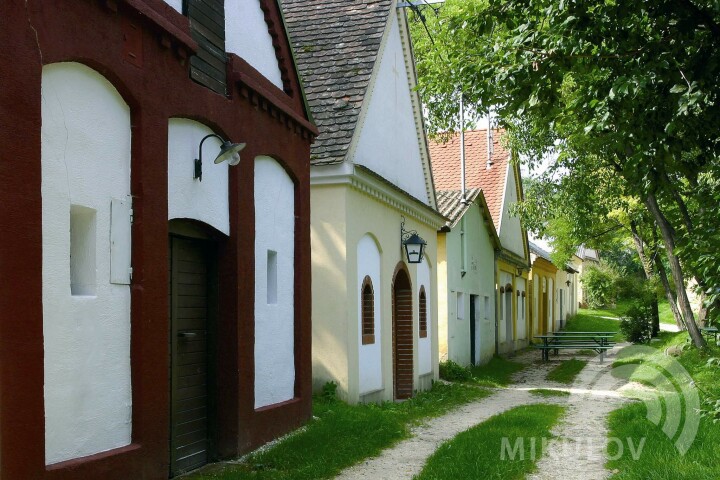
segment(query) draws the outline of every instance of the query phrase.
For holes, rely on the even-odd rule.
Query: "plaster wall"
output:
[[[295,357],[294,350],[295,314],[294,305],[295,185],[283,167],[274,158],[260,156],[255,159],[254,191],[255,207],[255,401],[255,409],[293,399],[295,395]]]
[[[540,296],[542,292],[540,282],[541,282],[539,276],[535,272],[531,272],[532,278],[531,282],[533,295],[532,296],[532,331],[533,335],[539,335],[542,330],[540,326],[539,308],[540,306]]]
[[[433,331],[437,324],[435,318],[431,295],[431,271],[426,257],[423,262],[417,265],[416,272],[416,282],[418,295],[415,297],[419,303],[419,296],[420,288],[424,286],[426,293],[427,337],[418,337],[418,355],[419,375],[424,375],[432,372],[432,345]],[[419,313],[415,321],[415,329],[419,333]]]
[[[500,241],[503,247],[511,251],[521,257],[525,257],[523,238],[525,234],[521,226],[519,218],[511,215],[511,207],[518,202],[517,187],[516,178],[514,174],[515,170],[511,164],[507,164],[507,169],[505,191],[502,208],[502,214],[499,232]]]
[[[110,284],[110,248],[111,202],[113,198],[126,200],[130,194],[130,174],[131,142],[130,109],[114,87],[97,72],[77,63],[58,63],[43,67],[42,90],[41,163],[42,167],[42,284],[44,360],[45,462],[51,464],[128,445],[131,441],[130,298],[129,285]],[[71,293],[71,250],[87,262],[81,295]],[[88,228],[74,234],[71,246],[71,210],[86,214]]]
[[[527,340],[527,311],[528,299],[526,289],[526,282],[524,278],[517,277],[516,280],[516,293],[514,294],[514,298],[517,305],[516,337],[517,340]],[[520,295],[517,295],[518,291]]]
[[[512,306],[509,310],[507,307],[507,293],[499,293],[500,313],[498,324],[498,340],[501,344],[509,340],[507,333],[508,329],[508,325],[512,323]],[[512,285],[513,283],[512,274],[501,270],[499,277],[499,286],[503,287],[508,284]]]
[[[449,360],[449,311],[451,303],[448,281],[448,271],[449,267],[448,262],[448,253],[447,246],[448,242],[447,233],[442,232],[438,232],[437,236],[438,240],[438,257],[436,269],[437,269],[438,297],[438,333],[439,361],[442,362]]]
[[[343,400],[348,400],[349,380],[348,376],[349,366],[349,324],[355,325],[355,310],[350,310],[348,296],[355,295],[356,289],[349,289],[348,280],[351,271],[355,276],[355,266],[349,269],[346,234],[346,218],[347,188],[341,185],[313,186],[311,190],[311,249],[312,271],[312,355],[313,389],[317,392],[326,382],[333,381],[338,384],[338,394]],[[375,287],[376,292],[382,291],[379,282]],[[382,337],[383,333],[378,329],[375,334]],[[356,334],[353,334],[355,345],[357,342]],[[354,266],[358,262],[353,258]],[[357,280],[353,276],[353,284]]]
[[[236,54],[244,59],[277,87],[283,90],[283,82],[271,36],[258,0],[225,0],[225,15],[226,51]]]
[[[404,255],[401,250],[400,233],[401,212],[374,198],[354,189],[349,189],[347,193],[347,240],[349,245],[353,245],[370,232],[376,240],[382,253],[380,275],[382,283],[375,289],[383,294],[381,318],[383,390],[372,396],[373,401],[393,400],[392,380],[393,376],[392,339],[392,306],[391,297],[393,276],[398,263],[404,260]],[[430,387],[429,379],[438,379],[437,306],[437,280],[431,273],[429,281],[430,288],[426,287],[428,307],[428,337],[430,348],[430,373],[421,372],[419,333],[418,329],[419,305],[418,265],[407,264],[412,286],[414,332],[413,330],[414,380],[414,388],[420,391]],[[432,272],[437,254],[437,230],[404,213],[406,219],[405,230],[416,230],[421,237],[427,241],[425,256]],[[360,399],[358,388],[359,355],[351,350],[349,357],[350,392],[349,399],[354,402]],[[356,283],[359,276],[358,272],[348,272],[348,290],[354,293],[348,295],[349,312],[357,312],[358,297],[356,293],[361,285]],[[354,248],[349,250],[347,264],[354,269],[358,264]],[[348,332],[353,336],[348,341],[348,345],[357,345],[358,330],[354,327]],[[349,324],[354,325],[359,321],[354,317]]]
[[[382,366],[382,346],[381,315],[383,304],[387,301],[387,293],[382,289],[381,266],[381,254],[373,237],[369,234],[362,237],[357,245],[357,279],[359,287],[356,291],[358,298],[357,322],[358,334],[359,368],[359,394],[362,395],[383,389]],[[361,289],[365,276],[371,277],[374,293],[374,321],[375,341],[371,344],[362,345],[362,310]]]
[[[214,133],[210,128],[198,122],[182,118],[172,118],[168,124],[168,219],[188,218],[198,220],[212,226],[226,235],[230,235],[229,216],[228,173],[228,163],[214,164],[214,160],[219,152],[221,142],[216,138],[209,138],[203,144],[202,181],[194,178],[194,159],[198,158],[198,148],[201,141],[205,136]]]
[[[470,330],[470,307],[471,295],[477,295],[479,299],[476,312],[476,352],[478,356],[474,362],[484,363],[492,357],[495,347],[495,302],[494,249],[478,204],[474,203],[464,215],[464,224],[466,247],[466,274],[462,275],[462,254],[460,228],[460,222],[446,235],[447,257],[447,281],[445,309],[439,309],[440,317],[445,319],[446,331],[440,333],[440,338],[445,338],[445,345],[441,339],[440,350],[447,349],[449,359],[463,365],[469,365],[471,361]],[[457,318],[457,292],[463,292],[465,304],[463,308],[466,313],[463,319]],[[441,279],[439,289],[443,289]],[[488,308],[485,308],[486,297]]]
[[[397,17],[393,11],[386,44],[380,53],[379,67],[375,81],[370,85],[365,101],[369,102],[365,116],[358,128],[359,134],[355,148],[351,155],[352,162],[365,166],[425,203],[429,202],[420,150],[420,144],[423,133],[418,131],[412,106],[410,90]]]

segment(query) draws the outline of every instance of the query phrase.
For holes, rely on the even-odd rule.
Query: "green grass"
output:
[[[620,472],[611,478],[618,480],[638,480],[642,479],[665,480],[680,478],[704,480],[714,480],[720,477],[720,455],[717,450],[720,443],[720,423],[714,424],[709,419],[701,419],[697,434],[690,448],[684,456],[679,453],[673,443],[660,428],[668,423],[665,417],[659,427],[646,419],[646,407],[644,403],[636,403],[612,412],[609,419],[609,438],[633,439],[636,446],[645,437],[645,445],[637,461],[627,449],[627,440],[621,456],[608,462],[608,468],[616,469]],[[665,333],[660,341],[653,344],[654,350],[632,355],[626,354],[613,363],[613,367],[634,363],[644,364],[650,368],[640,368],[632,374],[631,379],[647,385],[652,385],[662,378],[661,369],[667,369],[676,359],[701,389],[700,398],[704,398],[704,391],[716,396],[720,395],[720,368],[706,365],[709,358],[720,357],[720,348],[713,346],[704,351],[694,348],[686,348],[676,357],[670,357],[665,354],[666,349],[678,350],[678,346],[687,345],[687,333]],[[610,456],[619,453],[616,444],[611,444],[609,450]],[[684,427],[686,419],[684,414],[675,438]],[[663,403],[667,409],[667,399]],[[677,391],[677,387],[672,387],[673,391]]]
[[[662,300],[664,301],[659,302],[658,307],[660,322],[662,323],[676,325],[676,323],[668,302],[667,300]]]
[[[566,391],[561,390],[549,389],[530,389],[529,393],[536,396],[547,397],[565,397],[570,395],[570,393]]]
[[[547,380],[567,384],[571,384],[575,378],[586,365],[588,361],[584,360],[579,360],[574,358],[572,359],[563,361],[549,372],[546,377]]]
[[[512,375],[526,367],[526,365],[508,360],[501,357],[493,357],[489,362],[483,365],[475,366],[471,367],[471,372],[474,379],[475,383],[482,386],[497,387],[507,386],[511,381]]]
[[[595,331],[606,332],[617,332],[613,338],[614,341],[624,341],[624,337],[620,331],[620,323],[618,320],[599,318],[593,313],[585,313],[588,312],[597,312],[593,310],[582,310],[568,321],[564,329],[566,331],[570,331],[591,332]]]
[[[540,404],[513,408],[486,421],[458,435],[453,439],[443,444],[428,460],[422,472],[415,479],[420,480],[492,479],[505,480],[522,479],[536,469],[536,463],[542,456],[543,438],[548,439],[552,437],[550,431],[564,413],[566,408],[560,406]],[[511,455],[518,439],[522,439],[522,447]],[[531,452],[533,445],[535,454],[533,459]],[[503,450],[503,438],[506,442]]]
[[[583,315],[600,316],[613,317],[618,318],[624,315],[633,303],[633,300],[629,299],[622,300],[619,300],[614,308],[588,309],[579,309],[578,313]],[[668,302],[665,298],[658,302],[658,307],[660,322],[662,323],[675,325],[676,323]]]
[[[409,436],[410,427],[423,419],[441,415],[459,405],[488,396],[492,391],[470,385],[435,383],[430,391],[419,393],[410,400],[400,403],[387,402],[382,404],[348,405],[340,401],[315,399],[313,405],[313,418],[306,427],[268,450],[252,454],[239,464],[221,464],[209,465],[194,474],[184,478],[188,480],[212,479],[219,480],[243,480],[247,479],[268,480],[313,479],[332,478],[342,470],[365,458],[377,455],[380,451]]]

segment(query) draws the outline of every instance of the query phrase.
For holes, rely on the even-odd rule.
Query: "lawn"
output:
[[[685,427],[692,433],[692,422],[686,423],[690,415],[695,415],[694,410],[687,410],[685,395],[680,404],[680,396],[675,393],[665,397],[660,404],[665,411],[658,426],[647,419],[646,404],[639,402],[612,412],[609,421],[609,438],[632,439],[636,445],[644,438],[644,447],[636,461],[626,448],[620,453],[616,443],[611,443],[608,450],[611,458],[607,466],[620,472],[611,478],[619,480],[638,480],[650,478],[660,480],[682,478],[708,480],[719,478],[720,458],[717,447],[720,443],[720,423],[713,423],[707,419],[701,419],[697,435],[685,455],[680,454],[672,441],[664,433],[662,427],[672,426],[672,421],[679,417],[668,414],[674,403],[680,405],[679,423],[673,439],[677,440]],[[711,345],[705,352],[691,347],[680,350],[679,346],[687,345],[687,332],[662,335],[661,341],[651,344],[655,349],[644,353],[624,356],[614,363],[613,367],[634,363],[643,363],[647,368],[639,369],[631,376],[632,380],[648,385],[656,384],[663,376],[668,378],[669,368],[677,369],[672,365],[676,359],[692,377],[694,382],[700,389],[700,399],[706,398],[704,391],[716,397],[720,395],[720,367],[707,365],[708,358],[720,356],[720,348]],[[670,374],[673,384],[667,384],[665,388],[677,392],[680,385],[689,386],[688,382],[676,381],[680,374]],[[679,352],[679,356],[669,357],[665,351]]]
[[[587,364],[587,360],[579,360],[574,358],[572,359],[563,361],[549,372],[546,377],[547,380],[567,384],[571,384],[580,372]]]
[[[502,480],[522,479],[535,470],[537,461],[543,456],[544,439],[549,440],[553,435],[549,432],[565,412],[564,406],[538,404],[517,407],[495,416],[445,442],[429,459],[417,480],[493,479]]]
[[[490,361],[485,364],[471,367],[471,373],[476,383],[482,386],[496,387],[507,386],[511,381],[512,375],[526,367],[526,365],[508,360],[501,357],[493,357]]]
[[[382,404],[348,405],[341,401],[316,398],[313,405],[313,418],[307,426],[269,449],[252,454],[241,463],[210,465],[193,474],[182,478],[189,480],[213,479],[218,480],[243,480],[247,479],[270,480],[311,479],[332,478],[342,470],[365,458],[377,455],[380,451],[409,436],[411,426],[426,418],[441,415],[458,406],[489,395],[492,391],[470,385],[435,383],[431,391],[419,393],[410,400],[400,403],[387,402]]]
[[[623,300],[619,300],[614,308],[588,309],[579,309],[577,313],[584,315],[594,316],[613,317],[618,318],[624,315],[633,303],[632,300],[625,299]],[[660,322],[662,323],[675,325],[676,323],[667,300],[664,299],[659,301],[658,307]]]
[[[617,332],[613,339],[616,341],[624,341],[624,338],[619,329],[620,325],[618,320],[599,318],[593,314],[585,313],[589,311],[581,309],[578,314],[577,314],[568,321],[564,329],[566,331],[593,332]]]

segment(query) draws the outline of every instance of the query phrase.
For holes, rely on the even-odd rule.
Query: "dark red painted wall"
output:
[[[167,351],[167,263],[167,130],[170,117],[184,117],[198,120],[235,141],[247,142],[240,166],[230,169],[230,238],[222,244],[219,262],[221,266],[219,373],[219,454],[224,457],[238,455],[303,423],[311,413],[310,312],[309,154],[315,128],[306,121],[297,80],[275,0],[261,0],[283,73],[285,94],[237,56],[229,61],[230,98],[223,97],[189,80],[187,56],[193,52],[186,19],[159,0],[3,0],[0,4],[0,138],[0,478],[4,480],[61,479],[167,479],[169,462]],[[46,468],[44,458],[43,368],[40,129],[41,113],[40,92],[42,65],[67,61],[81,62],[95,69],[113,83],[132,110],[132,193],[134,198],[131,356],[132,360],[133,444],[127,447]],[[254,411],[254,287],[253,158],[258,155],[270,155],[282,163],[296,182],[296,400]],[[141,34],[127,48],[142,49],[142,66],[138,67],[123,59],[123,30],[129,22],[140,27]]]

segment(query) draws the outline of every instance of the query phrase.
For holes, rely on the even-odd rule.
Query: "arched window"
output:
[[[426,295],[425,290],[423,285],[420,289],[419,300],[419,338],[427,338],[427,316]]]
[[[375,340],[374,332],[375,328],[374,301],[374,294],[372,282],[369,276],[365,276],[363,282],[361,291],[362,311],[362,345],[374,344]]]

